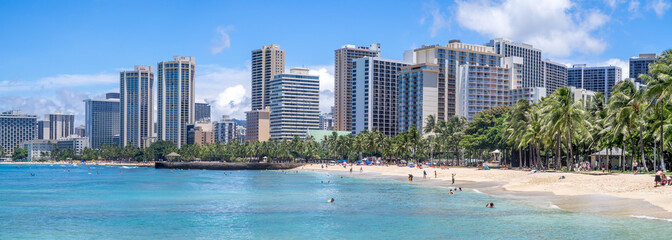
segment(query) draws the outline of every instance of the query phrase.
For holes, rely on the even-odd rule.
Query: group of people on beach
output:
[[[663,172],[662,170],[658,170],[655,175],[655,183],[654,187],[663,186],[667,186],[672,185],[672,176],[670,177],[666,176]]]

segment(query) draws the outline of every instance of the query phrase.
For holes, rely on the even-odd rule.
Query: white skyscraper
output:
[[[153,100],[154,78],[154,68],[150,66],[135,66],[133,71],[124,71],[120,73],[120,101],[121,105],[120,112],[121,117],[120,141],[119,143],[121,147],[132,145],[141,148],[148,147],[153,133]]]
[[[157,68],[157,89],[158,123],[157,136],[158,140],[164,140],[173,142],[179,147],[187,143],[187,125],[195,122],[195,113],[194,109],[195,99],[195,91],[194,87],[195,81],[195,58],[177,56],[170,61],[159,62]]]

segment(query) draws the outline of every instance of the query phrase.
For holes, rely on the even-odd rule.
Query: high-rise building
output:
[[[532,102],[538,102],[542,97],[546,96],[546,91],[543,87],[525,88],[521,87],[523,78],[523,59],[520,57],[507,57],[502,59],[502,65],[498,67],[462,65],[458,68],[457,75],[457,89],[456,114],[464,117],[471,121],[476,115],[485,110],[491,109],[498,106],[511,106],[516,103],[519,99],[526,99]]]
[[[213,143],[215,142],[215,131],[214,133],[213,123],[205,122],[199,122],[187,125],[187,140],[186,144],[192,144],[203,145]]]
[[[285,64],[285,52],[277,45],[274,44],[269,46],[264,46],[260,49],[254,50],[252,52],[252,62],[251,66],[252,76],[252,110],[261,110],[270,105],[270,92],[269,83],[275,75],[279,74],[284,72]]]
[[[115,145],[114,136],[120,134],[120,101],[118,98],[114,98],[116,94],[112,94],[106,99],[90,99],[84,100],[85,104],[85,134],[89,139],[90,147],[97,149],[105,145]]]
[[[398,133],[406,131],[414,124],[417,128],[422,133],[423,121],[430,115],[438,116],[439,112],[439,90],[438,83],[440,71],[438,64],[426,63],[414,65],[404,67],[399,75],[397,104],[398,114],[397,121]]]
[[[244,142],[246,137],[246,130],[245,126],[242,126],[238,125],[236,129],[236,139],[241,142]]]
[[[508,64],[500,67],[464,65],[460,65],[457,72],[456,97],[456,115],[466,117],[470,122],[479,112],[499,106],[508,106],[512,103],[509,98],[510,90],[518,88],[523,74],[523,59],[519,57],[509,57],[504,60]]]
[[[567,86],[567,82],[568,76],[567,78],[568,69],[566,65],[560,63],[554,62],[548,59],[542,60],[544,85],[547,91],[547,95],[551,95],[553,93],[559,88]]]
[[[211,116],[211,108],[210,104],[206,103],[195,103],[195,121],[198,122],[210,122]]]
[[[0,149],[4,151],[0,155],[13,153],[16,148],[21,146],[21,144],[27,141],[34,140],[37,136],[37,115],[31,115],[23,114],[19,111],[7,111],[0,114]]]
[[[58,141],[54,140],[44,139],[36,139],[28,141],[21,143],[21,147],[27,150],[28,155],[27,157],[29,161],[33,161],[44,160],[50,159],[50,153],[56,149],[58,145]]]
[[[85,125],[81,125],[75,128],[75,135],[76,135],[80,137],[86,137],[86,130]]]
[[[365,57],[354,60],[352,88],[352,123],[351,132],[355,135],[364,130],[371,131],[374,129],[388,136],[395,136],[397,132],[397,75],[407,64],[400,61],[384,59],[377,57]]]
[[[502,38],[498,38],[492,40],[484,45],[494,48],[494,52],[503,56],[504,57],[519,57],[523,58],[523,73],[522,86],[523,88],[530,87],[544,87],[543,75],[542,71],[541,50],[533,47],[532,45],[524,43],[516,43],[511,40]]]
[[[187,125],[195,122],[195,114],[194,110],[195,96],[195,57],[189,57],[175,56],[172,61],[159,62],[157,69],[157,100],[158,112],[157,117],[158,122],[157,139],[160,140],[171,141],[179,147],[187,143]]]
[[[257,141],[262,142],[270,140],[270,107],[266,107],[265,109],[259,110],[254,110],[246,112],[246,141]]]
[[[39,122],[38,120],[37,133],[37,138],[35,139],[44,139],[48,140],[50,136],[50,132],[49,127],[50,129],[50,124],[49,120],[40,120]]]
[[[334,130],[334,122],[333,113],[324,113],[320,115],[319,120],[319,129],[322,130]]]
[[[74,151],[78,155],[82,154],[84,148],[90,147],[89,146],[89,141],[87,137],[71,136],[72,137],[62,138],[58,140],[57,141],[57,145],[59,150],[68,150],[70,149]]]
[[[381,49],[379,43],[374,43],[368,47],[351,45],[347,45],[335,50],[335,97],[335,110],[334,112],[335,130],[342,131],[351,131],[352,107],[352,78],[353,60],[358,58],[367,57],[380,57]]]
[[[153,99],[154,77],[154,68],[151,66],[135,66],[133,71],[122,71],[120,75],[120,144],[122,148],[130,144],[131,145],[140,148],[148,147],[153,133]]]
[[[270,134],[272,139],[290,139],[296,136],[304,138],[308,129],[319,129],[319,76],[315,75],[309,75],[309,70],[306,68],[291,68],[290,73],[278,74],[270,81],[271,96],[270,129]]]
[[[63,138],[69,137],[69,136],[74,134],[74,114],[66,114],[58,112],[51,114],[46,114],[44,118],[49,120],[49,139],[56,140]]]
[[[571,86],[597,92],[602,92],[605,97],[605,102],[610,97],[612,88],[617,82],[622,80],[622,71],[620,67],[615,66],[611,66],[589,67],[585,64],[577,64],[568,69],[568,86]]]
[[[462,43],[458,40],[452,40],[445,46],[434,45],[432,46],[424,46],[415,50],[415,56],[418,66],[409,66],[408,71],[418,74],[425,71],[429,73],[436,71],[436,76],[431,76],[439,78],[430,80],[432,83],[436,82],[437,97],[431,99],[434,103],[430,106],[432,107],[436,104],[437,110],[427,109],[428,105],[423,105],[422,110],[428,112],[435,112],[435,116],[436,120],[446,120],[455,115],[456,91],[456,80],[458,67],[462,65],[494,67],[500,67],[502,56],[495,53],[493,47]],[[403,132],[410,125],[406,126],[409,122],[407,122],[402,125]],[[422,118],[416,120],[422,120],[427,115],[415,115],[415,117]],[[428,81],[428,76],[424,76],[424,81]],[[434,69],[435,65],[439,69]],[[424,86],[427,84],[418,84]],[[401,85],[397,88],[401,89]]]
[[[641,77],[640,79],[640,74],[649,74],[649,65],[655,62],[657,57],[658,56],[654,53],[650,54],[639,54],[639,57],[634,57],[630,58],[629,63],[629,78],[637,79],[636,82],[643,83]]]
[[[232,121],[231,117],[224,115],[221,120],[214,123],[215,141],[224,143],[228,144],[232,140],[237,138],[238,130],[236,122]]]

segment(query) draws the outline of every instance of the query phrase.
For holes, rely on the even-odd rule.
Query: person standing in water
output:
[[[411,174],[409,174],[408,179],[410,181],[414,180],[413,179],[413,175]]]
[[[452,181],[451,185],[455,183],[455,178],[456,174],[454,172],[452,175]]]
[[[439,178],[438,177],[436,169],[434,173],[435,173],[435,178]]]
[[[427,174],[425,170],[423,170],[423,178],[426,178]]]

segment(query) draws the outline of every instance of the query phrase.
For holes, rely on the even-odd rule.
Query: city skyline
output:
[[[39,116],[58,111],[75,114],[75,126],[84,123],[84,98],[102,99],[105,92],[119,92],[118,72],[134,65],[153,65],[172,56],[193,56],[199,59],[196,72],[196,100],[205,100],[213,106],[213,116],[229,115],[243,120],[245,111],[249,111],[251,97],[249,51],[271,44],[279,44],[286,52],[285,72],[292,67],[304,66],[320,77],[320,112],[328,112],[333,103],[334,78],[333,51],[347,44],[365,46],[378,41],[384,49],[380,57],[402,60],[403,51],[431,44],[445,45],[450,39],[459,39],[468,44],[483,44],[495,38],[503,37],[532,45],[542,51],[542,57],[568,65],[585,63],[591,66],[615,65],[622,68],[624,77],[628,76],[628,59],[642,53],[659,53],[666,48],[665,39],[669,39],[672,30],[663,26],[670,21],[670,1],[642,1],[638,6],[632,1],[610,1],[583,3],[568,1],[554,1],[550,4],[535,4],[525,1],[515,1],[470,3],[461,1],[439,2],[426,1],[388,4],[378,11],[363,15],[348,11],[332,11],[343,7],[336,3],[300,4],[265,3],[261,9],[253,8],[255,4],[206,2],[191,6],[165,5],[162,13],[148,13],[140,9],[156,5],[151,2],[128,4],[98,2],[44,3],[19,2],[7,3],[1,12],[3,21],[18,23],[0,26],[0,33],[8,37],[0,40],[3,44],[5,56],[1,61],[5,74],[0,80],[0,107],[3,111],[15,109]],[[158,41],[168,36],[158,29],[169,24],[190,25],[187,39],[179,44]],[[260,33],[254,29],[272,18],[276,28]],[[368,19],[388,19],[374,26],[360,26],[353,24]],[[501,19],[488,18],[473,9],[483,9],[501,15]],[[256,10],[269,13],[259,19],[242,18]],[[296,18],[278,19],[272,10],[277,8]],[[187,11],[197,16],[172,20],[167,17]],[[288,31],[282,26],[305,26],[312,31]],[[122,11],[129,16],[114,23],[107,20]],[[118,37],[121,32],[143,36],[132,40]],[[331,31],[346,26],[348,31]],[[487,19],[498,24],[484,25]],[[83,9],[107,9],[88,11],[77,11]],[[344,21],[329,21],[337,17]],[[25,20],[25,15],[35,16]],[[159,27],[134,27],[142,25]]]

